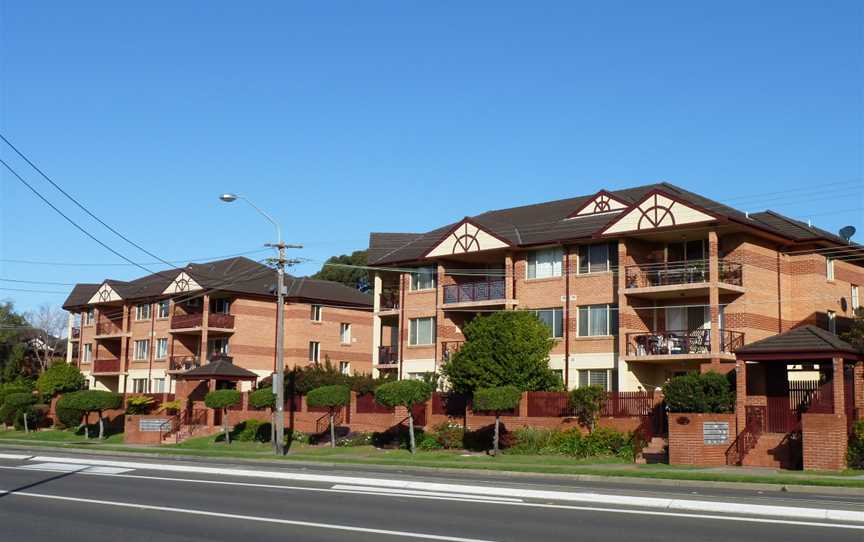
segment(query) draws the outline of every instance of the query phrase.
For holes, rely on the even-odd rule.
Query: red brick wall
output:
[[[674,465],[684,465],[717,466],[726,464],[725,452],[734,440],[737,433],[735,415],[729,414],[670,413],[668,438],[669,442],[669,464]],[[719,445],[704,445],[703,425],[706,422],[729,422],[729,436],[727,442]]]
[[[805,470],[841,470],[846,468],[846,457],[848,441],[846,416],[842,414],[827,414],[805,413],[802,418],[803,462]]]

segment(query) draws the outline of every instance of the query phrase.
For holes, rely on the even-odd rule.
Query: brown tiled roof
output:
[[[573,212],[590,200],[597,192],[589,195],[485,212],[468,218],[474,223],[515,246],[530,246],[591,237],[601,232],[608,224],[622,214],[618,212],[569,218]],[[613,191],[609,191],[613,197],[632,205],[638,202],[652,191],[661,191],[723,218],[750,225],[796,241],[823,238],[840,243],[846,243],[838,236],[770,211],[750,215],[721,203],[666,182]],[[441,239],[459,221],[422,234],[391,234],[377,233],[370,235],[368,262],[372,265],[414,261],[421,260]]]
[[[177,378],[182,379],[196,380],[201,379],[217,379],[221,378],[228,379],[258,379],[257,374],[242,367],[235,365],[231,360],[220,358],[177,375]]]
[[[840,338],[835,334],[814,325],[804,325],[783,333],[772,336],[749,344],[734,351],[738,356],[750,354],[789,353],[823,353],[828,354],[836,352],[843,353],[860,353],[858,349]]]

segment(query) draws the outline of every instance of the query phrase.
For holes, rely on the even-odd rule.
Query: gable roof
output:
[[[859,350],[833,333],[814,325],[804,325],[783,333],[754,342],[739,348],[735,352],[736,356],[746,358],[747,354],[794,353],[821,353],[825,354],[838,353],[846,353],[861,354]]]
[[[205,364],[176,375],[176,378],[193,380],[210,379],[253,380],[257,380],[258,374],[239,366],[235,365],[231,359],[221,358],[217,358]]]

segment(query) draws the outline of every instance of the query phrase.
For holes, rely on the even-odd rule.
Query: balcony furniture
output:
[[[391,346],[380,346],[378,353],[378,365],[394,365],[398,364],[398,348]]]
[[[380,310],[398,310],[400,307],[399,291],[387,290],[382,290],[380,297]]]
[[[201,362],[199,356],[173,356],[170,358],[169,369],[171,371],[184,371],[199,367],[201,366]]]
[[[711,354],[711,329],[699,329],[691,330],[678,330],[659,332],[627,333],[627,356],[655,356],[676,355]],[[721,341],[720,353],[729,353],[743,345],[743,332],[721,329],[720,333]]]
[[[629,265],[625,267],[625,283],[627,288],[646,288],[664,286],[705,283],[709,281],[709,260],[695,260],[690,261],[652,263]],[[718,263],[718,279],[720,283],[743,286],[743,272],[741,263],[720,259]]]

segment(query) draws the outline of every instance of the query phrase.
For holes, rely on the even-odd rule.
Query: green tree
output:
[[[606,397],[606,391],[602,386],[596,385],[591,385],[571,390],[569,398],[569,404],[574,409],[576,417],[582,425],[588,428],[589,433],[593,433],[600,412],[604,401]]]
[[[841,335],[842,339],[864,352],[864,306],[860,306],[854,310],[854,317],[849,330]]]
[[[473,399],[473,410],[477,411],[492,412],[495,416],[495,420],[492,455],[497,456],[499,452],[499,435],[500,419],[502,412],[512,410],[518,406],[521,398],[521,391],[516,387],[511,385],[492,388],[486,388],[478,389],[474,392]]]
[[[664,398],[670,412],[703,413],[730,413],[734,411],[735,403],[735,392],[730,382],[731,373],[725,376],[715,372],[708,372],[702,374],[692,373],[672,378],[663,387]]]
[[[36,397],[31,393],[12,393],[7,395],[3,404],[7,407],[14,418],[21,414],[23,417],[23,424],[25,433],[29,432],[28,421],[28,411],[37,401]]]
[[[414,405],[425,402],[431,398],[432,391],[428,385],[422,381],[412,380],[401,380],[383,384],[375,390],[375,398],[378,403],[384,406],[392,408],[399,406],[406,407],[408,411],[410,448],[412,454],[416,453],[416,449],[413,414],[412,410]]]
[[[271,413],[271,443],[275,443],[275,431],[276,423],[284,423],[284,420],[276,420],[276,413],[275,409],[276,405],[276,396],[270,388],[261,388],[250,393],[248,399],[249,405],[255,408],[269,408]]]
[[[23,375],[24,348],[21,339],[22,332],[27,331],[29,325],[24,315],[17,313],[12,302],[2,302],[0,306],[0,366],[2,370],[0,378],[4,382],[11,382]],[[9,369],[10,362],[14,364],[15,368]],[[13,350],[17,347],[17,351],[13,355]]]
[[[320,270],[310,277],[314,279],[333,281],[341,283],[345,285],[363,291],[369,290],[368,281],[368,271],[362,267],[367,265],[367,250],[358,250],[349,255],[342,255],[329,257]],[[360,267],[342,267],[346,266],[362,266]]]
[[[53,364],[44,372],[39,377],[36,382],[36,387],[45,399],[48,400],[58,394],[68,392],[72,392],[80,390],[84,387],[85,379],[79,369],[73,365],[62,362]]]
[[[455,391],[470,394],[478,389],[513,385],[521,391],[537,391],[559,389],[561,379],[549,368],[548,361],[553,342],[548,328],[534,313],[526,311],[502,311],[486,316],[478,316],[467,325],[463,331],[466,340],[459,350],[442,367],[442,373]]]
[[[97,413],[99,421],[99,431],[98,438],[102,440],[105,436],[104,427],[104,411],[122,408],[123,396],[117,393],[100,390],[84,390],[79,392],[71,394],[72,398],[70,401],[72,407],[82,412],[86,416],[93,412]],[[89,438],[89,428],[85,427],[85,435]]]
[[[350,404],[350,388],[345,385],[339,384],[333,385],[323,386],[310,391],[307,396],[307,405],[314,407],[324,407],[328,409],[331,447],[335,447],[335,413],[341,408]]]
[[[221,410],[222,414],[224,439],[226,444],[230,444],[230,437],[228,429],[228,408],[240,403],[242,399],[241,393],[238,390],[224,389],[212,391],[206,394],[204,401],[207,407],[216,410]]]
[[[26,346],[22,343],[17,343],[6,349],[5,358],[3,365],[2,374],[0,374],[0,380],[9,383],[17,381],[24,380],[28,378],[26,363]]]
[[[56,420],[62,426],[67,428],[80,427],[84,415],[84,411],[77,407],[76,396],[83,392],[72,392],[61,395],[57,401],[55,406]]]

